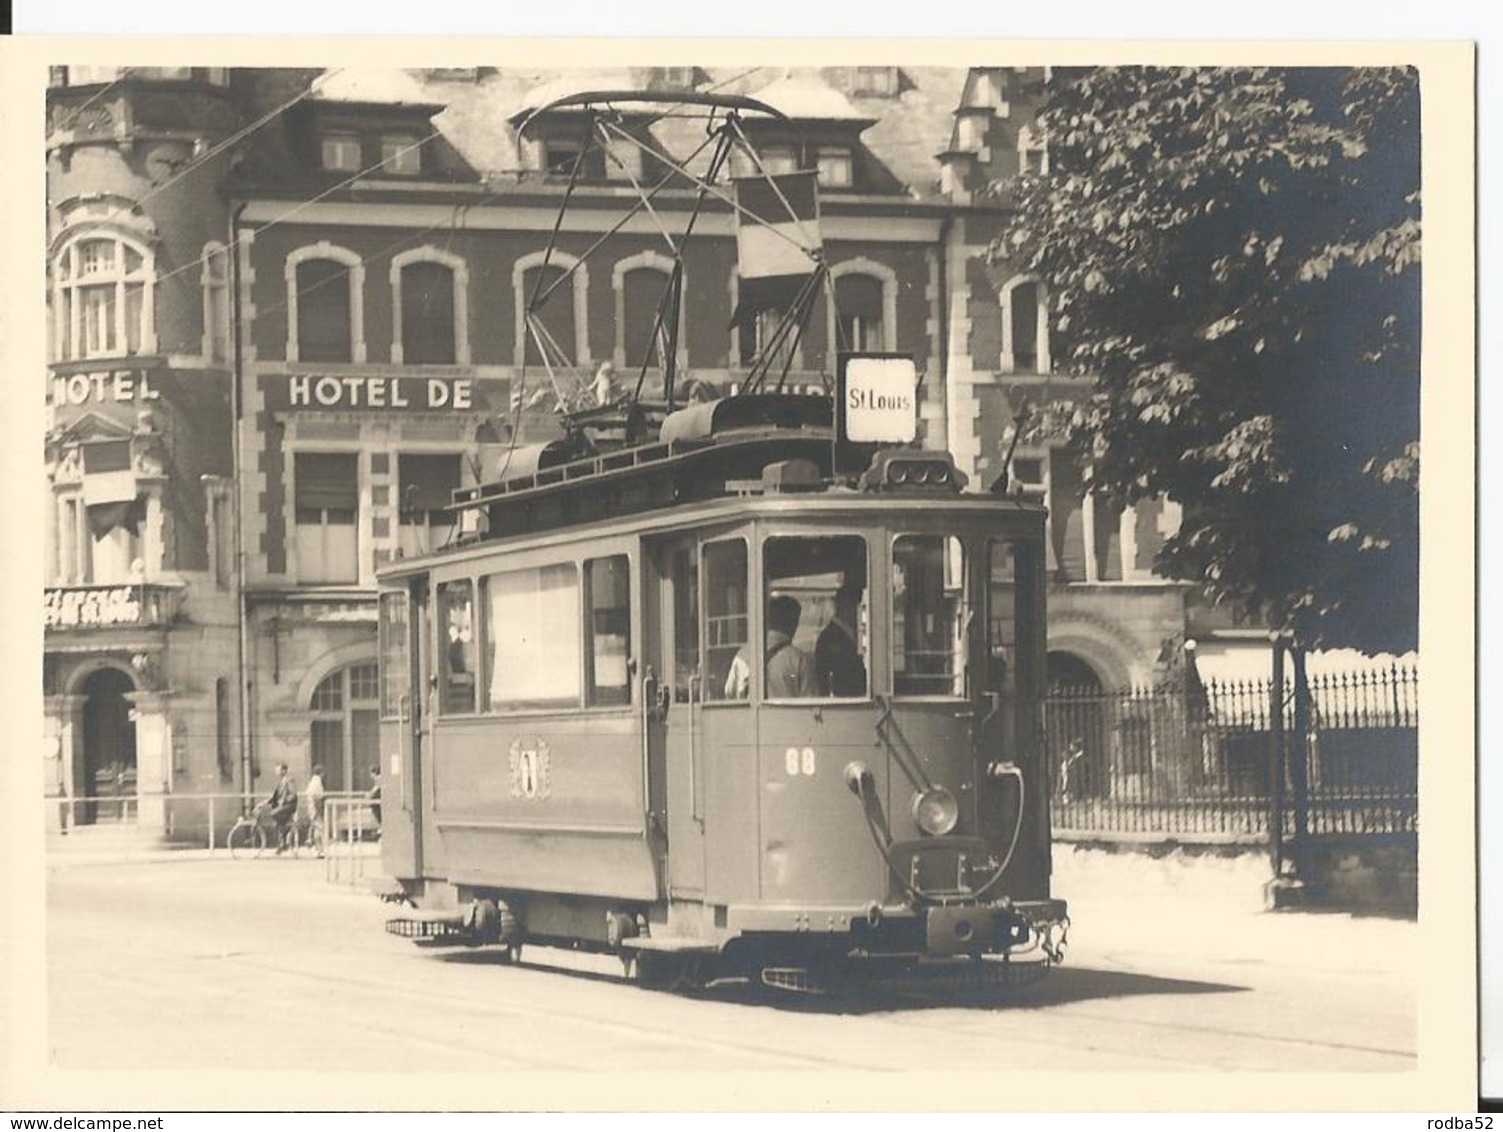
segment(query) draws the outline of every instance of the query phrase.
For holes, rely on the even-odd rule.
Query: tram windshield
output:
[[[767,699],[800,698],[864,698],[868,693],[869,632],[867,610],[868,576],[865,540],[857,535],[832,536],[789,536],[768,538],[763,547],[764,610],[763,697]]]
[[[894,694],[901,696],[961,696],[966,695],[968,602],[965,587],[964,553],[961,540],[951,535],[900,535],[892,545],[892,630]]]

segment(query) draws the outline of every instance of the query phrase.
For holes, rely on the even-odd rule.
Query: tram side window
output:
[[[587,703],[591,705],[623,705],[631,702],[629,659],[631,653],[629,559],[625,554],[608,558],[589,560],[585,562],[587,619],[586,624],[588,668]]]
[[[952,536],[926,535],[902,535],[893,543],[893,674],[895,695],[961,696],[965,694],[968,660],[966,646],[967,609],[963,550],[959,539]]]
[[[380,670],[380,712],[382,719],[405,718],[409,706],[403,699],[407,695],[410,676],[407,631],[407,612],[406,595],[401,593],[385,593],[380,596],[378,629]]]
[[[770,537],[763,547],[764,605],[767,633],[763,661],[766,684],[763,698],[866,697],[868,689],[869,622],[867,601],[868,581],[865,541],[858,536]],[[791,635],[777,622],[780,615],[792,621],[796,603],[797,623]]]
[[[743,699],[745,694],[731,679],[733,662],[749,640],[748,587],[748,560],[746,544],[739,539],[706,544],[703,549],[705,615],[704,619],[705,667],[704,697],[708,700]]]
[[[581,689],[581,630],[578,571],[572,562],[490,575],[485,580],[487,600],[486,638],[488,651],[487,706],[494,709],[579,705]]]
[[[473,584],[467,579],[440,584],[437,589],[440,631],[443,635],[439,669],[441,685],[440,710],[443,714],[470,713],[476,711],[476,650],[474,634]]]

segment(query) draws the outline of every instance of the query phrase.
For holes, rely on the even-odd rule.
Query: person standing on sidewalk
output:
[[[370,769],[372,784],[366,795],[372,815],[377,826],[376,833],[379,839],[382,816],[381,798],[382,794],[380,764],[373,764]]]
[[[325,796],[326,792],[323,780],[324,770],[321,765],[314,765],[309,782],[304,792],[310,821],[310,833],[321,857],[327,837],[325,825]]]

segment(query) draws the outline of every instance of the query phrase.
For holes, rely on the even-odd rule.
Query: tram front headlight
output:
[[[954,795],[943,786],[932,786],[915,796],[913,804],[914,820],[922,832],[930,836],[944,836],[953,831],[958,821],[958,804]]]

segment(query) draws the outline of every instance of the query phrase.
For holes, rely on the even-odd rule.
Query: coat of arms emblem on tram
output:
[[[551,762],[549,748],[546,742],[538,738],[519,737],[512,742],[509,753],[511,776],[511,797],[533,800],[544,800],[549,796],[551,784]]]

